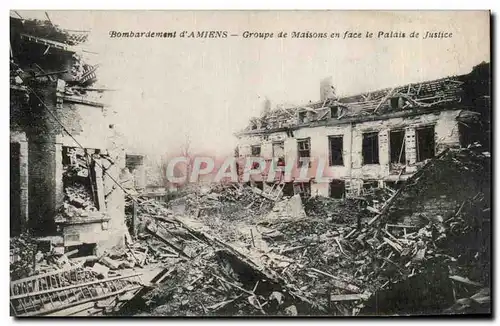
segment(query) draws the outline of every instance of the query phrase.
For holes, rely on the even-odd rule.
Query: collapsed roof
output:
[[[325,122],[335,120],[340,123],[369,117],[373,118],[395,112],[425,110],[443,109],[451,107],[456,108],[462,108],[474,106],[474,97],[489,97],[489,85],[480,82],[489,80],[489,64],[484,62],[474,67],[470,74],[448,77],[435,80],[409,84],[345,97],[330,97],[325,100],[294,107],[279,107],[265,112],[259,117],[250,118],[250,123],[239,135],[283,130],[305,126],[313,126],[321,121]],[[478,80],[482,90],[477,92]]]

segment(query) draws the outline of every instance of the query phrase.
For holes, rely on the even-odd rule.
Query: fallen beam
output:
[[[146,227],[147,232],[154,236],[159,240],[163,242],[169,246],[181,255],[187,258],[191,258],[190,259],[192,258],[186,254],[183,250],[157,233],[158,231],[158,229],[151,229],[151,224]]]
[[[483,285],[477,282],[472,281],[467,278],[462,277],[457,275],[450,275],[449,278],[455,281],[457,281],[466,284],[479,287],[483,287]]]

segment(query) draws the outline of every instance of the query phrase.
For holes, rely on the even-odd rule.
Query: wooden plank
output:
[[[367,210],[376,214],[380,214],[382,213],[378,210],[370,206],[365,207],[367,208]]]
[[[132,235],[134,238],[137,234],[137,206],[138,204],[133,199],[132,204],[133,211],[132,218]]]
[[[340,295],[331,295],[330,300],[330,301],[334,302],[343,301],[348,301],[365,300],[369,297],[363,294],[342,294]]]
[[[420,228],[417,226],[407,225],[397,224],[386,224],[387,227],[402,228]]]
[[[401,253],[403,249],[400,245],[392,241],[385,237],[383,237],[384,242],[385,242],[395,249],[399,253]]]
[[[85,97],[81,96],[74,96],[64,95],[66,96],[62,96],[63,100],[70,102],[82,104],[91,106],[103,108],[107,106],[106,105],[102,103],[97,102],[88,100]]]

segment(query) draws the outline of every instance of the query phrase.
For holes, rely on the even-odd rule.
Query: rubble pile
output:
[[[363,208],[365,204],[360,200],[347,198],[341,201],[340,200],[326,197],[317,196],[309,199],[304,203],[304,208],[308,216],[314,216],[318,218],[326,220],[328,222],[333,222],[341,224],[354,222],[361,215],[368,215]]]
[[[160,262],[165,265],[165,273],[157,283],[157,287],[142,299],[146,301],[142,314],[151,315],[237,315],[296,314],[298,308],[307,309],[311,313],[317,313],[316,308],[307,301],[295,296],[292,285],[286,285],[283,280],[256,257],[243,248],[228,243],[213,235],[213,229],[209,229],[198,220],[171,216],[167,217],[158,217],[147,221],[146,234],[139,234],[140,241],[135,244],[136,248],[143,248],[145,264]],[[138,253],[130,247],[131,251]]]
[[[35,260],[35,256],[37,252],[37,246],[33,238],[28,234],[21,234],[19,237],[10,237],[10,280],[16,280],[31,275],[33,272]]]
[[[85,266],[104,279],[133,269],[140,270],[153,266],[161,266],[163,270],[153,280],[150,287],[142,288],[129,304],[113,313],[172,316],[269,315],[336,315],[441,313],[486,311],[490,308],[489,240],[490,207],[488,181],[488,155],[465,150],[439,155],[411,178],[381,206],[368,210],[360,200],[335,201],[323,198],[306,199],[304,208],[299,195],[274,202],[262,197],[249,187],[220,186],[203,193],[191,194],[184,198],[187,207],[183,215],[167,207],[171,204],[145,198],[136,198],[139,227],[136,241],[126,236],[125,247],[108,252],[100,257],[84,258]],[[453,182],[474,179],[477,183],[468,183],[468,193],[452,185],[446,194],[431,191],[434,184],[442,188],[449,175],[454,175]],[[41,264],[60,268],[69,261],[65,256],[39,255],[34,259]],[[239,207],[241,216],[237,221],[222,206]],[[254,210],[241,207],[260,202]],[[443,199],[442,205],[436,205],[436,199]],[[411,218],[416,212],[420,218]]]
[[[137,204],[137,214],[140,216],[147,216],[151,215],[156,216],[167,216],[173,213],[169,208],[167,204],[161,201],[143,196],[138,196],[133,198],[128,197],[126,200],[126,206],[131,207],[134,200]]]
[[[274,203],[266,198],[256,195],[252,187],[235,184],[227,185],[219,184],[214,186],[206,193],[194,193],[186,196],[186,213],[193,215],[212,215],[216,214],[224,216],[226,220],[238,221],[251,217],[255,217],[267,212],[273,207]]]
[[[60,208],[56,221],[62,221],[82,217],[88,217],[93,212],[98,212],[97,201],[97,186],[95,178],[95,174],[92,168],[95,164],[94,160],[98,158],[93,152],[89,153],[85,149],[79,148],[67,148],[63,153],[63,173],[64,195],[64,200],[63,204]]]
[[[418,309],[414,303],[409,303],[413,312],[422,311],[440,313],[453,304],[453,300],[473,296],[473,291],[489,285],[489,252],[488,248],[489,230],[484,223],[478,223],[478,219],[484,222],[489,214],[489,202],[484,194],[479,194],[456,206],[452,216],[445,219],[434,211],[422,215],[430,217],[425,224],[404,225],[381,222],[372,225],[364,224],[361,229],[354,225],[337,225],[329,221],[312,217],[270,221],[265,220],[255,227],[251,238],[247,237],[241,251],[280,277],[287,285],[296,289],[296,294],[317,307],[326,307],[328,314],[351,315],[361,313],[380,313],[381,304],[373,304],[381,293],[394,291],[403,285],[432,279],[441,285],[432,289],[413,291],[417,297],[427,291],[440,299],[435,298]],[[384,214],[377,214],[371,221],[388,219],[390,207],[397,200],[412,198],[412,184],[426,194],[425,185],[427,178],[422,174],[417,174],[414,179],[409,180],[408,190],[404,188],[384,206]],[[462,171],[474,175],[481,172],[468,166],[460,156],[456,154],[445,159],[458,160],[463,167]],[[401,308],[400,313],[410,313],[409,306]],[[442,181],[434,172],[432,177],[435,183]],[[410,286],[404,291],[406,297],[412,291]],[[390,306],[386,306],[383,313],[391,313]],[[297,314],[307,314],[310,312],[299,309]],[[434,165],[429,165],[424,171],[434,170]],[[449,169],[451,164],[443,164],[440,168]],[[478,244],[476,248],[470,248],[471,243]],[[206,228],[212,233],[219,231]],[[485,216],[479,219],[478,212]],[[442,169],[438,174],[446,175]],[[465,180],[463,176],[454,180]]]

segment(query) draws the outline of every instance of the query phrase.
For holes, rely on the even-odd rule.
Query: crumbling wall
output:
[[[125,194],[123,190],[117,186],[114,180],[120,182],[120,175],[125,166],[125,152],[120,135],[114,134],[107,139],[106,147],[109,155],[113,161],[113,165],[105,160],[101,160],[105,169],[106,167],[106,172],[103,176],[104,189],[107,212],[110,217],[109,225],[107,230],[103,230],[102,234],[105,236],[100,243],[100,247],[104,249],[119,245],[123,245],[124,238],[124,234],[128,232],[125,221]]]
[[[436,147],[436,153],[440,153],[447,148],[459,147],[460,143],[460,137],[457,119],[461,111],[441,111],[435,126]]]
[[[406,224],[419,226],[423,223],[427,223],[429,219],[440,217],[445,221],[467,206],[471,198],[483,197],[488,200],[490,193],[489,187],[490,181],[490,168],[488,159],[469,150],[447,152],[441,157],[432,161],[425,167],[418,178],[418,184],[410,184],[403,189],[402,193],[388,211],[388,220],[400,222]]]
[[[83,147],[87,148],[104,149],[106,145],[106,138],[110,137],[113,131],[110,126],[113,118],[109,113],[107,109],[88,105],[79,104],[64,102],[63,109],[58,112],[58,116],[62,122],[72,135]],[[74,140],[65,132],[60,134],[60,142],[65,146],[77,146]]]
[[[29,198],[26,211],[28,215],[29,227],[37,234],[41,235],[56,234],[56,228],[55,217],[64,200],[63,167],[62,148],[66,146],[98,149],[103,153],[107,154],[110,148],[117,153],[112,165],[106,172],[113,175],[113,179],[119,181],[120,171],[125,165],[123,146],[115,141],[115,132],[111,123],[114,115],[105,108],[67,102],[62,99],[65,85],[61,80],[57,82],[49,82],[35,90],[37,95],[31,94],[25,108],[15,109],[16,122],[16,128],[26,135],[23,148],[27,153],[27,159],[21,161],[27,170],[27,188],[21,192],[21,197]],[[122,241],[125,228],[124,215],[124,196],[119,187],[110,185],[113,181],[108,176],[107,181],[107,210],[112,220],[104,227],[100,226],[100,231],[93,229],[88,232],[82,229],[83,236],[94,237],[102,249],[109,248]],[[66,132],[59,122],[69,131],[79,144]],[[57,121],[51,114],[48,110],[56,115]]]

